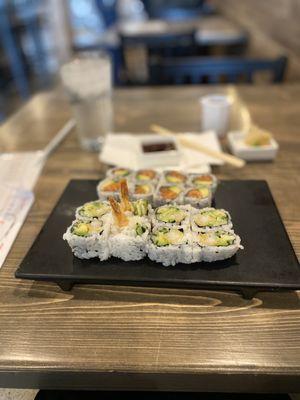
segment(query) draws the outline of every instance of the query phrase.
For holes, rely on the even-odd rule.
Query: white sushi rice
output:
[[[192,231],[197,232],[201,231],[218,230],[222,229],[223,230],[228,230],[232,229],[233,224],[232,223],[230,214],[225,210],[223,209],[217,209],[209,207],[199,210],[195,209],[192,211],[191,218],[191,227]],[[195,216],[204,212],[209,211],[213,211],[211,210],[216,210],[224,212],[227,216],[228,221],[226,224],[215,226],[209,227],[211,226],[198,226],[195,222]],[[203,216],[204,222],[205,220],[205,216]]]
[[[77,221],[75,220],[63,236],[63,239],[67,241],[73,252],[75,256],[81,259],[86,259],[98,257],[102,261],[103,261],[109,258],[110,254],[108,243],[109,229],[109,222],[107,221],[104,225],[104,229],[101,234],[94,234],[87,236],[79,236],[73,233],[72,232],[72,227]]]
[[[149,259],[156,262],[161,263],[165,266],[174,266],[179,263],[189,264],[196,261],[192,250],[191,243],[190,230],[185,231],[182,239],[178,245],[171,244],[164,246],[159,246],[155,245],[150,236],[147,247],[147,251]],[[154,233],[166,225],[157,225],[152,232]]]
[[[239,249],[243,249],[243,246],[241,244],[241,238],[232,231],[227,231],[235,236],[234,243],[228,246],[200,246],[197,242],[196,237],[194,240],[195,245],[194,248],[194,257],[197,262],[203,261],[208,262],[218,261],[233,257]]]
[[[119,228],[113,223],[111,229],[111,234],[109,240],[109,244],[110,252],[111,256],[119,258],[125,261],[136,260],[140,260],[145,257],[146,253],[147,242],[149,234],[151,227],[149,222],[147,218],[143,217],[133,216],[129,216],[129,225],[123,229]],[[146,231],[140,236],[136,234],[135,228],[137,223],[141,225],[146,227]]]

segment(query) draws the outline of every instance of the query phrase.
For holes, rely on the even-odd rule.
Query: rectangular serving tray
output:
[[[289,290],[300,289],[300,270],[299,263],[291,244],[266,181],[222,181],[217,189],[214,206],[228,210],[231,214],[235,230],[241,237],[244,248],[230,259],[213,263],[179,264],[174,267],[165,267],[146,258],[140,261],[127,262],[114,258],[101,262],[97,259],[81,260],[74,257],[68,245],[61,237],[74,218],[75,208],[86,202],[96,199],[96,187],[98,180],[71,180],[28,253],[14,275],[18,278],[56,282],[64,290],[70,290],[75,283],[88,284],[98,284],[190,288],[238,290],[247,298],[252,298],[258,290]]]

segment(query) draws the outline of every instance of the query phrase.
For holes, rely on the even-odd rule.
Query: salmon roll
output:
[[[183,187],[178,185],[159,185],[154,195],[154,206],[158,206],[166,204],[181,204],[182,202]]]
[[[148,183],[142,182],[144,183],[139,182],[135,182],[132,186],[131,198],[134,199],[145,199],[149,201],[150,202],[152,202],[154,193],[154,189],[152,185]]]
[[[106,200],[111,196],[119,197],[120,184],[120,180],[115,179],[111,178],[107,178],[101,181],[100,181],[97,187],[97,193],[100,200]]]
[[[161,180],[162,183],[180,185],[184,185],[187,181],[187,175],[175,170],[169,170],[163,172]]]
[[[218,183],[216,176],[212,174],[192,174],[189,176],[188,183],[189,185],[195,187],[201,187],[206,186],[210,188],[213,194],[215,192],[217,187]]]
[[[117,168],[112,168],[108,170],[106,176],[117,180],[124,179],[124,178],[128,179],[132,176],[133,172],[131,169],[126,168],[116,167]]]
[[[153,184],[158,181],[159,175],[155,170],[149,169],[143,169],[136,171],[136,173],[134,175],[134,180],[138,183],[151,183]]]
[[[206,186],[201,186],[197,187],[193,187],[186,189],[183,195],[183,203],[187,204],[191,204],[193,206],[197,208],[202,208],[209,207],[211,206],[212,198],[212,193],[210,188]]]

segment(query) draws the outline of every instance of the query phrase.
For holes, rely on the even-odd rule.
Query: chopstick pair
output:
[[[185,147],[195,150],[207,155],[221,160],[228,164],[238,168],[245,166],[245,161],[239,158],[226,153],[213,150],[209,149],[209,148],[184,137],[184,134],[176,133],[161,126],[156,124],[151,124],[150,129],[154,132],[166,136],[175,136],[180,144]]]

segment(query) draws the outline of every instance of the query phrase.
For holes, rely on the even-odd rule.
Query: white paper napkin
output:
[[[142,167],[139,163],[137,153],[138,144],[142,136],[125,133],[117,133],[115,134],[109,134],[106,139],[105,143],[99,157],[101,162],[108,164],[126,168],[137,169]],[[223,161],[206,155],[202,153],[183,147],[181,147],[182,156],[179,165],[175,168],[182,170],[193,172],[210,172],[210,165],[222,165]],[[213,131],[208,131],[203,133],[185,133],[185,137],[203,145],[213,150],[221,151],[221,147],[217,136]],[[169,166],[173,168],[174,170],[174,166]],[[164,167],[165,169],[169,167]]]

